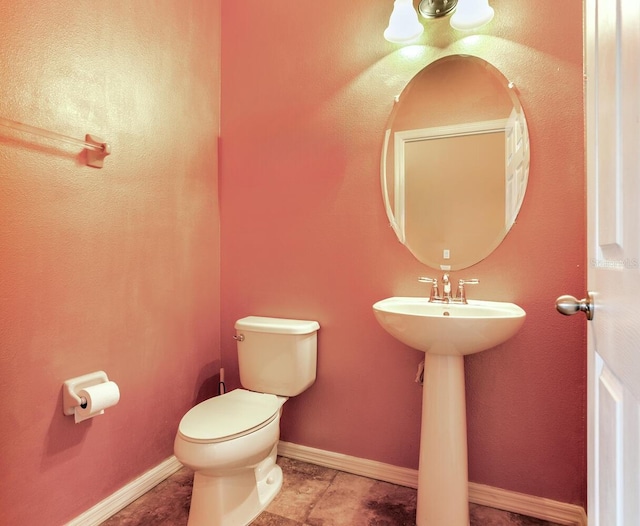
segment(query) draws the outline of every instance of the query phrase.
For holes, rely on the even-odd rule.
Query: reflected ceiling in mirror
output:
[[[529,135],[523,110],[511,84],[495,67],[478,57],[455,55],[442,58],[428,65],[411,80],[402,93],[390,117],[385,136],[381,162],[383,199],[390,222],[399,239],[419,261],[433,268],[443,270],[458,270],[474,265],[489,255],[502,241],[513,225],[522,203],[528,179],[530,158]]]

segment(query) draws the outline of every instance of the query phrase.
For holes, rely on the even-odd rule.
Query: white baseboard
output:
[[[97,526],[121,510],[161,482],[180,469],[182,466],[175,456],[171,456],[160,464],[145,473],[68,523],[66,526]]]
[[[577,526],[588,526],[586,511],[582,507],[535,496],[519,493],[498,488],[475,483],[469,483],[469,500],[476,504],[487,506],[541,519],[562,525]]]
[[[278,455],[297,460],[330,468],[349,473],[412,488],[417,488],[418,482],[418,471],[413,469],[398,467],[388,464],[318,449],[286,442],[280,441],[278,445]]]
[[[533,517],[568,526],[587,526],[587,517],[584,509],[578,506],[474,483],[469,483],[469,500],[473,503]],[[417,488],[418,480],[418,470],[399,467],[379,462],[308,447],[281,441],[278,446],[278,455],[366,477],[412,488]]]

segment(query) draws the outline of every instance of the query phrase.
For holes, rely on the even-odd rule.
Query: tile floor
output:
[[[349,474],[336,470],[279,457],[278,462],[284,471],[284,482],[282,490],[267,509],[253,522],[254,526],[415,526],[416,490]],[[187,524],[193,472],[183,468],[114,516],[104,522],[102,526],[183,526]],[[481,506],[470,504],[470,526],[558,526],[553,523]]]

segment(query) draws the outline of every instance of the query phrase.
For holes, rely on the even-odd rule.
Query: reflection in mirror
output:
[[[480,58],[456,55],[442,58],[427,66],[412,79],[403,92],[390,118],[382,155],[382,182],[383,196],[390,221],[400,241],[404,243],[419,261],[433,268],[444,270],[457,270],[471,266],[485,258],[501,243],[513,224],[524,198],[529,170],[529,144],[526,120],[521,106],[509,82],[496,68]]]

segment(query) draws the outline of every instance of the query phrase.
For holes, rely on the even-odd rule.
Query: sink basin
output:
[[[373,306],[374,314],[377,320],[384,329],[398,340],[415,349],[433,354],[462,356],[479,352],[493,347],[513,337],[523,324],[526,314],[523,309],[513,303],[475,300],[468,300],[468,304],[444,303],[430,303],[427,298],[415,297],[392,297],[377,302]]]

